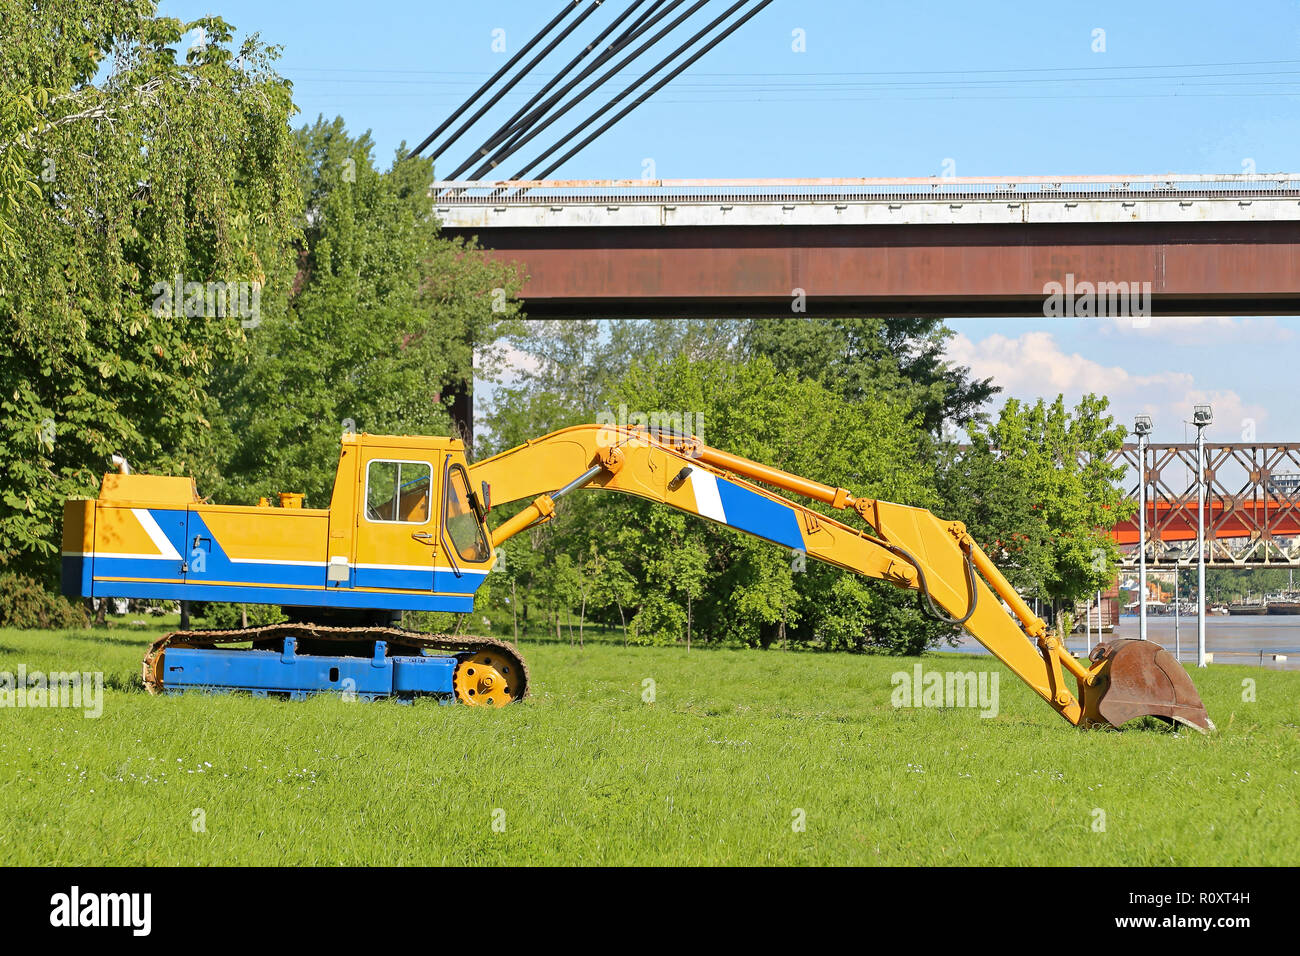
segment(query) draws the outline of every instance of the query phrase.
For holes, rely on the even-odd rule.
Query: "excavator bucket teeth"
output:
[[[1136,717],[1151,716],[1181,723],[1203,733],[1215,730],[1196,689],[1186,671],[1170,653],[1155,642],[1131,639],[1121,639],[1096,645],[1089,658],[1095,663],[1106,662],[1096,682],[1085,691],[1084,722],[1090,725],[1119,728]]]

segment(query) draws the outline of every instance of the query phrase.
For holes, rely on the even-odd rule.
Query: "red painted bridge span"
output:
[[[1265,533],[1271,537],[1286,538],[1300,535],[1300,501],[1278,501],[1243,503],[1222,497],[1206,500],[1206,516],[1207,538],[1248,539]],[[1157,527],[1162,541],[1195,541],[1198,512],[1196,498],[1183,502],[1159,500],[1147,504],[1148,535]],[[1136,514],[1131,520],[1117,524],[1112,530],[1112,536],[1119,545],[1136,545],[1139,540],[1139,521]]]

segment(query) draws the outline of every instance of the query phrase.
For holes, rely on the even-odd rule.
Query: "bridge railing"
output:
[[[880,178],[876,177],[796,179],[652,179],[606,180],[447,181],[433,183],[430,194],[439,205],[523,204],[570,203],[761,202],[918,200],[932,197],[982,199],[998,199],[1011,195],[1025,199],[1057,199],[1064,194],[1086,198],[1204,196],[1228,198],[1300,195],[1300,173],[1204,174]]]

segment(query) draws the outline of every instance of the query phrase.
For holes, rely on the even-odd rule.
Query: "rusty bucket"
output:
[[[1151,716],[1180,723],[1202,732],[1214,731],[1214,726],[1188,674],[1175,658],[1160,645],[1150,641],[1121,639],[1098,644],[1089,656],[1092,662],[1106,661],[1095,683],[1085,689],[1084,724],[1091,726],[1119,728],[1136,717]]]

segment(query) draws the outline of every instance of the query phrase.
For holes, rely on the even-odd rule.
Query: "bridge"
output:
[[[1205,531],[1208,567],[1300,567],[1300,443],[1205,443],[1207,489]],[[1195,443],[1153,444],[1147,446],[1145,460],[1147,487],[1147,562],[1149,568],[1169,570],[1195,562],[1198,518],[1197,456]],[[1112,536],[1122,549],[1126,569],[1138,566],[1139,519],[1136,515],[1112,529]],[[1140,451],[1137,444],[1127,444],[1111,458],[1126,465],[1132,484],[1127,498],[1137,502]]]
[[[498,259],[518,263],[527,275],[521,294],[530,317],[578,317],[1073,316],[1300,314],[1300,174],[1014,177],[887,179],[440,182],[431,189],[432,210],[447,235],[476,237]]]

